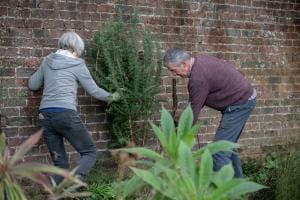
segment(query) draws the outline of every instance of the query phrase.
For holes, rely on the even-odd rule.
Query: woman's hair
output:
[[[80,36],[74,32],[66,32],[59,38],[58,43],[58,48],[61,49],[68,50],[72,52],[74,52],[79,56],[81,55],[84,49],[84,43]]]
[[[174,48],[166,51],[164,58],[164,65],[167,66],[171,63],[174,64],[178,65],[182,63],[183,61],[188,60],[191,58],[189,54],[185,51],[178,48]]]

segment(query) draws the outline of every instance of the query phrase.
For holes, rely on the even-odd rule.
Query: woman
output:
[[[69,168],[68,158],[64,147],[63,138],[67,139],[70,143],[80,155],[77,168],[76,175],[82,179],[88,175],[96,160],[96,148],[88,131],[82,122],[76,109],[77,103],[77,90],[79,82],[86,91],[92,96],[102,101],[109,102],[116,101],[120,98],[118,93],[111,94],[104,90],[98,87],[92,78],[90,73],[83,59],[79,58],[84,49],[84,44],[79,35],[73,32],[65,32],[60,38],[58,42],[58,50],[54,53],[52,53],[45,58],[37,71],[30,77],[28,86],[30,90],[38,90],[43,84],[43,94],[40,106],[39,123],[44,128],[43,137],[48,147],[52,159],[55,165],[62,168]],[[58,184],[62,181],[62,177],[54,176],[54,181]]]

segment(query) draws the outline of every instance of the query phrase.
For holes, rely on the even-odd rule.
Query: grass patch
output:
[[[115,164],[114,160],[111,158],[100,158],[96,163],[86,180],[87,184],[88,184],[87,191],[91,192],[93,194],[87,199],[92,200],[111,200],[115,199],[115,196],[114,187],[113,183],[116,178],[117,167]]]

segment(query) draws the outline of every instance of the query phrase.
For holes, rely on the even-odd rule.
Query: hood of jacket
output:
[[[44,63],[52,69],[54,70],[67,69],[65,68],[75,67],[84,64],[84,60],[80,58],[73,58],[63,55],[55,53],[52,53],[46,57]]]

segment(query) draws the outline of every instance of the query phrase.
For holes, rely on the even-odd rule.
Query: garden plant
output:
[[[41,137],[42,131],[38,131],[38,132],[29,137],[18,149],[12,156],[8,156],[8,148],[6,148],[4,134],[1,134],[0,139],[0,200],[24,200],[28,199],[25,194],[21,186],[17,181],[21,178],[26,178],[31,180],[36,183],[40,184],[49,194],[47,199],[54,200],[61,198],[68,197],[89,196],[89,193],[85,192],[78,192],[75,190],[86,185],[74,175],[75,169],[71,172],[54,166],[38,163],[21,162],[25,154],[39,141]],[[55,185],[53,180],[48,176],[52,174],[60,175],[64,177],[64,181],[58,185]]]
[[[160,78],[162,63],[159,45],[153,43],[150,32],[140,26],[137,13],[130,17],[127,26],[123,16],[119,11],[118,20],[115,21],[111,19],[106,25],[103,31],[99,31],[95,33],[90,47],[87,52],[87,58],[94,78],[99,85],[108,91],[112,92],[117,91],[121,94],[121,100],[115,103],[109,104],[107,110],[108,122],[112,135],[112,140],[111,147],[123,147],[131,143],[143,145],[149,135],[149,124],[145,122],[149,119],[153,112],[156,104],[155,97],[160,91]]]
[[[244,163],[243,167],[245,174],[249,179],[261,184],[268,186],[268,187],[264,189],[251,194],[248,198],[250,200],[257,200],[255,199],[264,200],[279,200],[300,199],[300,194],[299,189],[300,185],[299,181],[300,175],[300,152],[296,150],[291,152],[287,155],[277,151],[267,155],[262,163],[256,160],[252,160]]]
[[[213,163],[212,154],[221,151],[228,151],[232,153],[232,149],[238,148],[237,144],[226,141],[220,141],[209,144],[200,149],[193,151],[193,147],[195,143],[195,136],[198,132],[200,124],[192,125],[193,115],[189,105],[184,111],[179,120],[177,129],[175,127],[174,122],[170,114],[164,109],[162,110],[160,127],[151,123],[152,128],[162,147],[162,154],[149,149],[140,147],[130,148],[125,148],[117,150],[140,155],[145,158],[137,160],[131,168],[134,174],[131,178],[116,184],[116,192],[120,199],[125,199],[129,197],[146,186],[151,188],[149,199],[165,200],[169,199],[176,200],[227,200],[239,199],[244,195],[264,188],[264,186],[247,180],[243,178],[234,178],[234,172],[231,164],[226,165],[218,172],[213,172]]]

